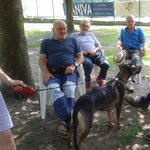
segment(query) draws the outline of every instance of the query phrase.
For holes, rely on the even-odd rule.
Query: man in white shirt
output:
[[[82,20],[80,24],[80,32],[74,33],[71,36],[78,40],[77,41],[80,47],[80,49],[83,53],[84,57],[83,67],[85,74],[85,80],[86,84],[85,86],[87,91],[89,91],[91,88],[91,78],[90,74],[91,74],[93,68],[93,64],[95,64],[100,67],[100,71],[99,74],[96,79],[97,82],[100,87],[104,85],[104,81],[106,77],[108,68],[109,68],[109,64],[104,55],[103,49],[100,43],[92,32],[90,32],[90,25],[91,25],[90,21],[86,20]]]

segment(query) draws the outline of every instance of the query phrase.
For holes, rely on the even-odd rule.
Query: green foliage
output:
[[[106,123],[104,119],[99,119],[98,121],[99,127],[103,128],[104,126],[105,128]]]
[[[117,42],[117,38],[120,31],[120,27],[114,27],[110,28],[106,27],[104,27],[97,30],[93,31],[97,38],[101,43],[104,48],[106,57],[110,64],[110,69],[113,69],[115,65],[115,63],[113,61],[113,56],[115,52]],[[29,30],[25,32],[26,34],[28,47],[31,48],[35,48],[40,46],[41,39],[39,39],[40,34],[44,39],[43,35],[47,34],[45,33],[50,31],[33,30]],[[150,63],[150,45],[148,45],[148,49],[147,53],[145,57],[143,57],[143,61],[145,65]],[[148,41],[150,40],[150,28],[145,28],[143,29],[144,31]],[[29,40],[32,39],[34,40]]]
[[[100,42],[104,48],[105,52],[105,55],[107,59],[108,60],[110,65],[110,69],[113,69],[115,65],[115,63],[113,61],[113,56],[115,52],[116,47],[117,39],[119,32],[120,31],[116,28],[112,28],[114,27],[110,28],[102,28],[97,31],[95,31],[95,34],[97,38]]]
[[[136,137],[141,130],[141,129],[140,125],[136,122],[135,122],[130,129],[125,129],[120,138],[118,142],[118,145],[122,148],[133,139]]]

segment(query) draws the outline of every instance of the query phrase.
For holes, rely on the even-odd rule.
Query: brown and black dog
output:
[[[96,88],[89,92],[83,95],[76,101],[75,106],[73,112],[73,122],[72,126],[73,134],[73,142],[76,149],[77,150],[79,150],[79,148],[84,139],[87,137],[90,130],[92,126],[94,113],[97,111],[108,111],[108,122],[111,127],[112,125],[112,109],[115,108],[116,110],[116,116],[117,118],[116,127],[119,128],[121,127],[120,122],[120,115],[122,104],[125,94],[126,84],[130,76],[137,74],[141,71],[141,66],[135,66],[126,64],[119,66],[119,72],[116,77],[116,78],[110,81],[104,86],[101,88]],[[81,131],[80,132],[79,136],[77,136],[77,133],[77,132]],[[81,130],[77,131],[78,125],[80,129]]]

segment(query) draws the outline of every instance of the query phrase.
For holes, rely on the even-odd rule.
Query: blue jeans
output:
[[[100,52],[96,52],[93,56],[84,56],[83,69],[84,69],[85,77],[85,82],[91,82],[91,75],[90,77],[93,68],[93,64],[94,64],[100,67],[99,78],[105,80],[107,73],[108,67],[109,69],[109,64],[104,55]]]
[[[78,82],[78,76],[77,72],[75,72],[71,74],[58,74],[54,75],[54,78],[49,78],[48,82],[46,83],[45,83],[48,89],[48,94],[53,105],[54,111],[59,118],[67,123],[69,123],[71,120],[71,112],[74,106],[75,102],[75,94],[76,86]]]

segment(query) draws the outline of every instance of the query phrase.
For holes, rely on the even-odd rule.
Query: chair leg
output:
[[[40,104],[41,118],[44,119],[45,119],[46,113],[47,97],[47,92],[45,91],[41,91],[40,94]]]
[[[45,119],[46,113],[47,98],[47,91],[46,90],[44,91],[40,91],[40,108],[41,118],[44,119]],[[43,83],[42,71],[39,69],[39,85],[40,89],[42,89],[46,88],[44,84]]]
[[[138,76],[138,83],[141,84],[141,74],[140,73],[136,76]]]

